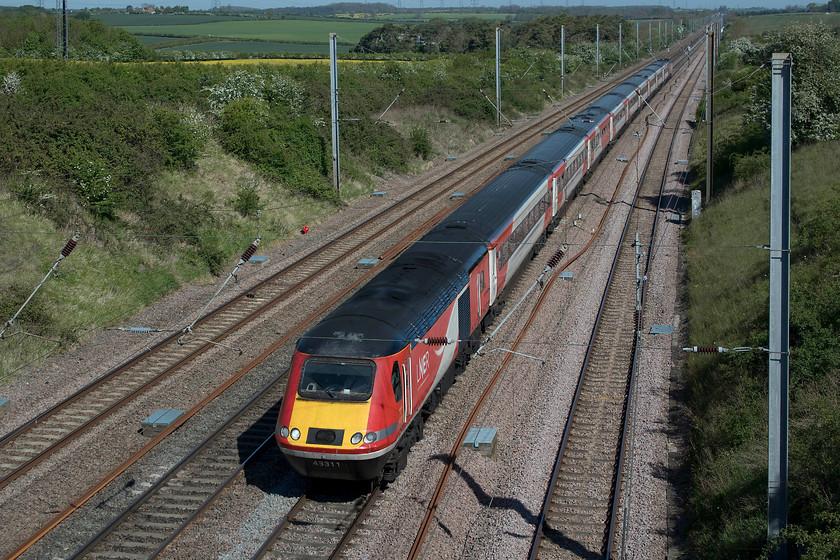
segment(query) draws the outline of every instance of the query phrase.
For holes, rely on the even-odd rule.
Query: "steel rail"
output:
[[[476,417],[512,358],[514,354],[507,353],[497,371],[489,381],[464,424],[461,431],[448,456],[438,482],[416,536],[408,558],[412,560],[419,558],[421,550],[429,531],[440,501],[444,493],[447,480],[454,466],[455,461],[473,421]],[[511,351],[515,351],[531,325],[552,285],[562,272],[580,257],[587,252],[597,237],[606,221],[624,178],[628,171],[630,166],[625,166],[605,212],[589,240],[578,253],[564,262],[564,264],[554,272],[546,283],[527,321],[511,347]],[[633,155],[634,159],[643,142],[640,142]]]
[[[267,398],[273,399],[273,393],[278,390],[278,384],[283,382],[288,370],[288,368],[265,385],[247,402],[163,475],[86,543],[70,556],[71,559],[82,558],[102,544],[118,526],[128,520],[129,516],[134,515],[153,497],[157,495],[205,451],[225,437],[231,435],[230,431],[237,428],[241,420],[248,420],[248,416],[257,405]],[[274,439],[272,431],[233,471],[223,477],[220,475],[221,481],[208,497],[171,531],[161,544],[149,554],[149,558],[156,556],[202,512],[213,503],[219,495],[251,461],[264,451]],[[280,406],[281,397],[272,409]]]
[[[151,440],[115,469],[77,498],[71,501],[70,505],[43,526],[7,557],[10,560],[18,557],[79,508],[99,491],[148,453],[161,441],[207,405],[283,345],[291,341],[293,337],[366,281],[376,271],[372,269],[362,276],[315,310],[294,329],[273,343],[262,353],[201,401],[188,410],[166,429]]]
[[[447,480],[453,468],[456,459],[472,423],[514,354],[507,353],[495,375],[491,378],[482,394],[473,408],[448,456],[439,480],[430,501],[408,556],[410,560],[419,558],[440,501],[444,493]],[[559,268],[554,272],[546,283],[525,325],[513,343],[511,350],[515,351],[530,326],[550,289],[554,282],[564,270],[586,252],[594,242],[605,223],[620,186],[629,170],[629,165],[624,168],[613,195],[601,220],[589,240],[579,252],[569,259]],[[644,140],[638,145],[631,159],[636,157]]]
[[[616,467],[616,478],[612,500],[613,504],[607,533],[608,537],[605,558],[610,560],[615,530],[615,526],[623,477],[622,475],[629,427],[628,417],[630,412],[632,397],[636,390],[635,380],[638,362],[638,344],[641,333],[646,302],[647,289],[650,282],[644,282],[641,290],[639,315],[636,319],[636,326],[638,330],[634,334],[629,387],[624,414],[618,463]],[[665,168],[661,179],[649,242],[647,246],[647,256],[644,268],[646,278],[653,258],[653,248],[658,230],[659,219],[661,214],[663,195],[668,179],[668,168],[671,161],[677,137],[678,126],[673,132],[665,161]],[[692,91],[687,86],[692,81],[688,75],[677,98]],[[672,111],[678,123],[689,102],[687,94],[682,109],[679,113]],[[698,64],[695,72],[699,72]]]
[[[373,487],[365,496],[349,497],[345,499],[334,498],[333,507],[342,510],[343,515],[339,516],[334,511],[329,517],[331,534],[325,534],[322,526],[315,522],[303,521],[299,519],[307,514],[318,515],[318,511],[307,509],[318,501],[312,497],[314,493],[310,487],[278,524],[253,556],[252,560],[267,558],[294,559],[318,559],[327,558],[331,560],[339,558],[357,530],[367,517],[381,494],[381,487]],[[294,543],[305,546],[308,542],[319,551],[313,553],[299,552],[278,548],[282,538],[289,534],[294,535]]]
[[[550,500],[558,479],[561,465],[577,411],[577,406],[582,393],[591,356],[596,344],[596,337],[600,330],[600,323],[606,308],[614,277],[622,253],[626,250],[625,241],[638,199],[647,176],[648,167],[655,157],[655,148],[645,163],[621,236],[606,284],[585,356],[565,427],[558,450],[557,456],[537,525],[529,557],[533,560],[537,557],[549,507]],[[630,365],[627,384],[628,388],[621,415],[617,458],[617,462],[614,470],[609,512],[605,524],[604,546],[601,552],[606,559],[610,557],[617,508],[627,431],[627,414],[631,395],[635,386],[635,370],[637,351],[636,334],[640,317],[634,317],[634,327],[631,349]],[[667,177],[667,166],[676,136],[676,131],[671,137],[657,202],[656,215],[653,219],[653,232],[658,221],[658,213],[661,207],[661,197]],[[668,118],[680,118],[685,107],[679,111],[671,110]],[[660,127],[656,133],[657,146],[664,127]],[[685,80],[681,90],[681,95],[690,80]],[[648,250],[648,264],[650,261],[650,250]]]

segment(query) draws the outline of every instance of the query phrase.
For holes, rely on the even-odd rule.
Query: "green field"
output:
[[[108,25],[120,27],[141,26],[193,25],[216,22],[245,21],[253,21],[253,18],[245,18],[240,16],[228,15],[200,14],[139,14],[117,13],[98,13],[93,15]]]
[[[191,51],[214,52],[231,52],[257,54],[278,53],[301,53],[329,55],[329,46],[325,44],[312,44],[288,43],[265,41],[227,41],[221,40],[187,44],[171,47],[160,48],[158,52],[169,51]],[[350,46],[340,46],[336,47],[339,53],[345,53],[350,51]]]
[[[840,13],[788,13],[786,14],[775,14],[751,16],[744,18],[748,26],[747,35],[757,34],[761,34],[768,31],[782,28],[789,25],[803,23],[818,23],[825,24],[832,27],[840,27]]]
[[[154,48],[154,46],[161,43],[169,42],[173,40],[171,37],[164,37],[156,35],[134,35],[142,44]]]
[[[339,42],[345,44],[355,44],[367,33],[379,24],[347,21],[277,20],[264,20],[250,21],[241,19],[227,21],[217,21],[189,24],[119,25],[134,35],[176,37],[191,37],[196,36],[250,40],[263,40],[280,42],[328,44],[330,33],[337,33]],[[171,16],[177,18],[193,16]]]
[[[469,18],[501,21],[514,18],[516,14],[496,13],[473,13],[473,14],[458,12],[441,11],[439,12],[431,11],[420,14],[415,13],[385,14],[378,14],[370,19],[383,23],[422,23],[437,18],[444,19],[450,21],[458,21]]]

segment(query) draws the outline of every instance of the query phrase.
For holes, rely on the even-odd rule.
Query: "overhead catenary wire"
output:
[[[186,336],[191,333],[196,323],[204,314],[216,298],[226,286],[230,280],[236,278],[236,274],[241,266],[248,261],[252,257],[260,243],[260,237],[257,237],[241,256],[236,266],[213,296],[196,316],[192,323],[182,330],[183,334],[178,340],[178,344],[182,345]],[[242,354],[241,349],[237,349]],[[213,341],[204,341],[208,343]],[[225,346],[220,344],[220,346]]]
[[[490,99],[485,93],[482,88],[479,88],[479,91],[484,97],[491,105],[502,118],[507,122],[509,126],[513,126],[513,124],[508,117],[503,114]]]
[[[76,232],[62,250],[58,258],[41,282],[38,284],[30,295],[11,319],[9,319],[0,333],[0,339],[5,338],[6,331],[11,327],[27,305],[43,285],[56,270],[62,260],[66,258],[73,250],[76,246],[81,235],[80,232]]]
[[[81,237],[98,238],[153,238],[157,237],[175,239],[242,239],[243,236],[193,235],[180,236],[176,235],[157,236],[147,235],[117,234],[104,233],[84,233]],[[723,250],[762,249],[767,250],[769,246],[752,243],[734,244],[708,244],[687,243],[683,244],[660,244],[659,247],[670,248],[680,247],[698,249],[719,249]],[[431,241],[420,239],[405,241],[400,240],[403,244],[418,244],[439,245],[465,243],[475,243],[471,241]],[[0,231],[0,235],[61,235],[63,232],[54,232]],[[339,234],[330,235],[319,237],[310,233],[307,237],[322,239],[335,239]],[[378,237],[356,237],[355,240],[359,241],[382,240]],[[594,247],[614,247],[615,243],[594,243]],[[519,245],[531,245],[538,244],[538,242],[523,242]],[[297,236],[279,238],[275,240],[291,240]],[[585,243],[569,243],[569,248],[584,244]]]

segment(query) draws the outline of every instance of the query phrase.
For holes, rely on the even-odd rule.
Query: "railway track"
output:
[[[268,310],[281,305],[290,316],[305,317],[312,311],[299,302],[301,294],[315,277],[321,275],[330,267],[348,267],[377,239],[385,238],[395,223],[412,232],[397,241],[380,241],[385,246],[377,253],[384,259],[391,258],[455,206],[448,196],[455,187],[469,192],[485,182],[477,173],[506,155],[540,139],[543,130],[558,125],[565,120],[565,116],[556,114],[547,119],[534,122],[527,130],[514,135],[481,156],[451,171],[436,181],[311,253],[268,279],[245,291],[200,319],[182,339],[182,332],[174,334],[146,352],[135,357],[78,392],[65,401],[42,413],[0,439],[0,489],[16,480],[140,395],[181,369],[202,354],[228,338]],[[39,530],[14,552],[15,557],[55,526],[55,520]],[[566,112],[572,114],[608,86],[604,85],[566,107]],[[433,218],[425,221],[418,218],[418,209],[436,204],[439,209]],[[281,340],[288,340],[305,325],[278,333]],[[358,282],[375,271],[355,273]],[[74,508],[79,506],[80,498],[67,498]],[[333,298],[332,304],[345,294],[340,293]],[[9,550],[9,541],[3,547]]]
[[[272,435],[285,385],[282,373],[265,387],[212,434],[144,492],[127,508],[112,519],[110,523],[70,557],[74,559],[155,558],[200,514],[210,507],[221,491],[229,485],[260,454],[270,451],[276,451]]]
[[[330,484],[316,490],[311,488],[303,495],[279,524],[252,559],[273,558],[287,560],[310,560],[338,558],[370,511],[381,493],[378,488],[368,491],[353,486]]]
[[[691,80],[684,80],[675,105],[658,131],[657,143],[647,163],[618,247],[585,358],[532,548],[530,558],[611,558],[615,547],[615,523],[622,477],[629,402],[634,389],[637,343],[641,335],[645,284],[650,255],[662,204],[662,192],[667,176],[667,168],[675,138],[680,130],[679,123],[691,92],[687,85]],[[631,230],[638,232],[632,240]]]
[[[485,182],[481,179],[469,184],[483,168],[530,143],[538,141],[543,129],[558,126],[566,117],[556,114],[547,119],[539,121],[474,159],[450,171],[444,176],[335,239],[327,243],[293,264],[215,309],[197,321],[187,336],[177,333],[104,375],[65,400],[0,438],[0,488],[9,484],[93,426],[146,390],[228,337],[270,308],[293,300],[316,276],[324,273],[327,268],[346,266],[349,260],[395,225],[406,222],[415,217],[419,209],[437,202],[445,207],[427,223],[413,230],[412,234],[376,254],[384,260],[392,257],[439,219],[441,213],[449,213],[456,203],[446,201],[452,188],[464,186],[467,194]],[[573,112],[607,87],[603,85],[569,104],[566,110]]]
[[[537,315],[545,297],[549,292],[552,284],[565,269],[586,252],[597,237],[608,216],[609,210],[604,215],[599,225],[594,229],[590,241],[574,256],[564,261],[563,266],[552,270],[547,269],[537,282],[541,287],[540,296],[522,330],[506,354],[497,372],[493,375],[464,424],[460,435],[453,445],[434,493],[430,498],[425,517],[419,528],[408,558],[412,559],[427,557],[424,553],[424,546],[427,541],[429,533],[434,523],[444,523],[438,517],[437,509],[444,501],[447,491],[447,481],[453,469],[467,433],[507,367],[532,322]],[[590,399],[597,406],[603,406],[616,400],[624,404],[626,388],[622,389],[620,382],[611,394],[604,390]],[[588,446],[583,453],[594,455],[597,448],[604,447],[612,451],[612,459],[606,460],[608,465],[615,460],[615,438],[606,439],[594,437],[588,440]],[[550,531],[550,536],[562,544],[571,544],[570,548],[584,557],[590,557],[575,543],[571,543],[561,535]],[[594,361],[601,360],[615,364],[623,363],[625,374],[628,363],[625,358],[613,354],[606,354]],[[577,502],[589,506],[603,502],[598,499],[593,499],[584,492],[578,491],[575,495]],[[610,323],[626,328],[627,324],[619,314],[614,317],[604,318],[604,324]],[[630,333],[634,333],[633,313],[631,308]],[[614,205],[618,189],[612,201],[606,202],[608,209]],[[621,278],[629,278],[636,273],[631,270]],[[631,282],[630,293],[635,297],[635,289]],[[584,426],[586,420],[581,416],[580,426]],[[590,468],[599,461],[594,460],[589,463]],[[630,167],[628,166],[622,176],[622,181]],[[664,168],[658,176],[664,178]],[[636,214],[650,214],[650,212],[642,211]],[[562,557],[549,554],[547,558]],[[590,422],[589,428],[594,427],[594,422]],[[649,161],[659,156],[652,155]],[[678,114],[673,118],[680,119]],[[634,297],[631,301],[635,303]]]

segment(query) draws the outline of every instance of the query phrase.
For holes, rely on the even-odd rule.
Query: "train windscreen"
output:
[[[345,360],[311,357],[304,362],[301,374],[298,393],[301,397],[320,400],[365,401],[371,397],[375,370],[374,362],[367,360]]]

